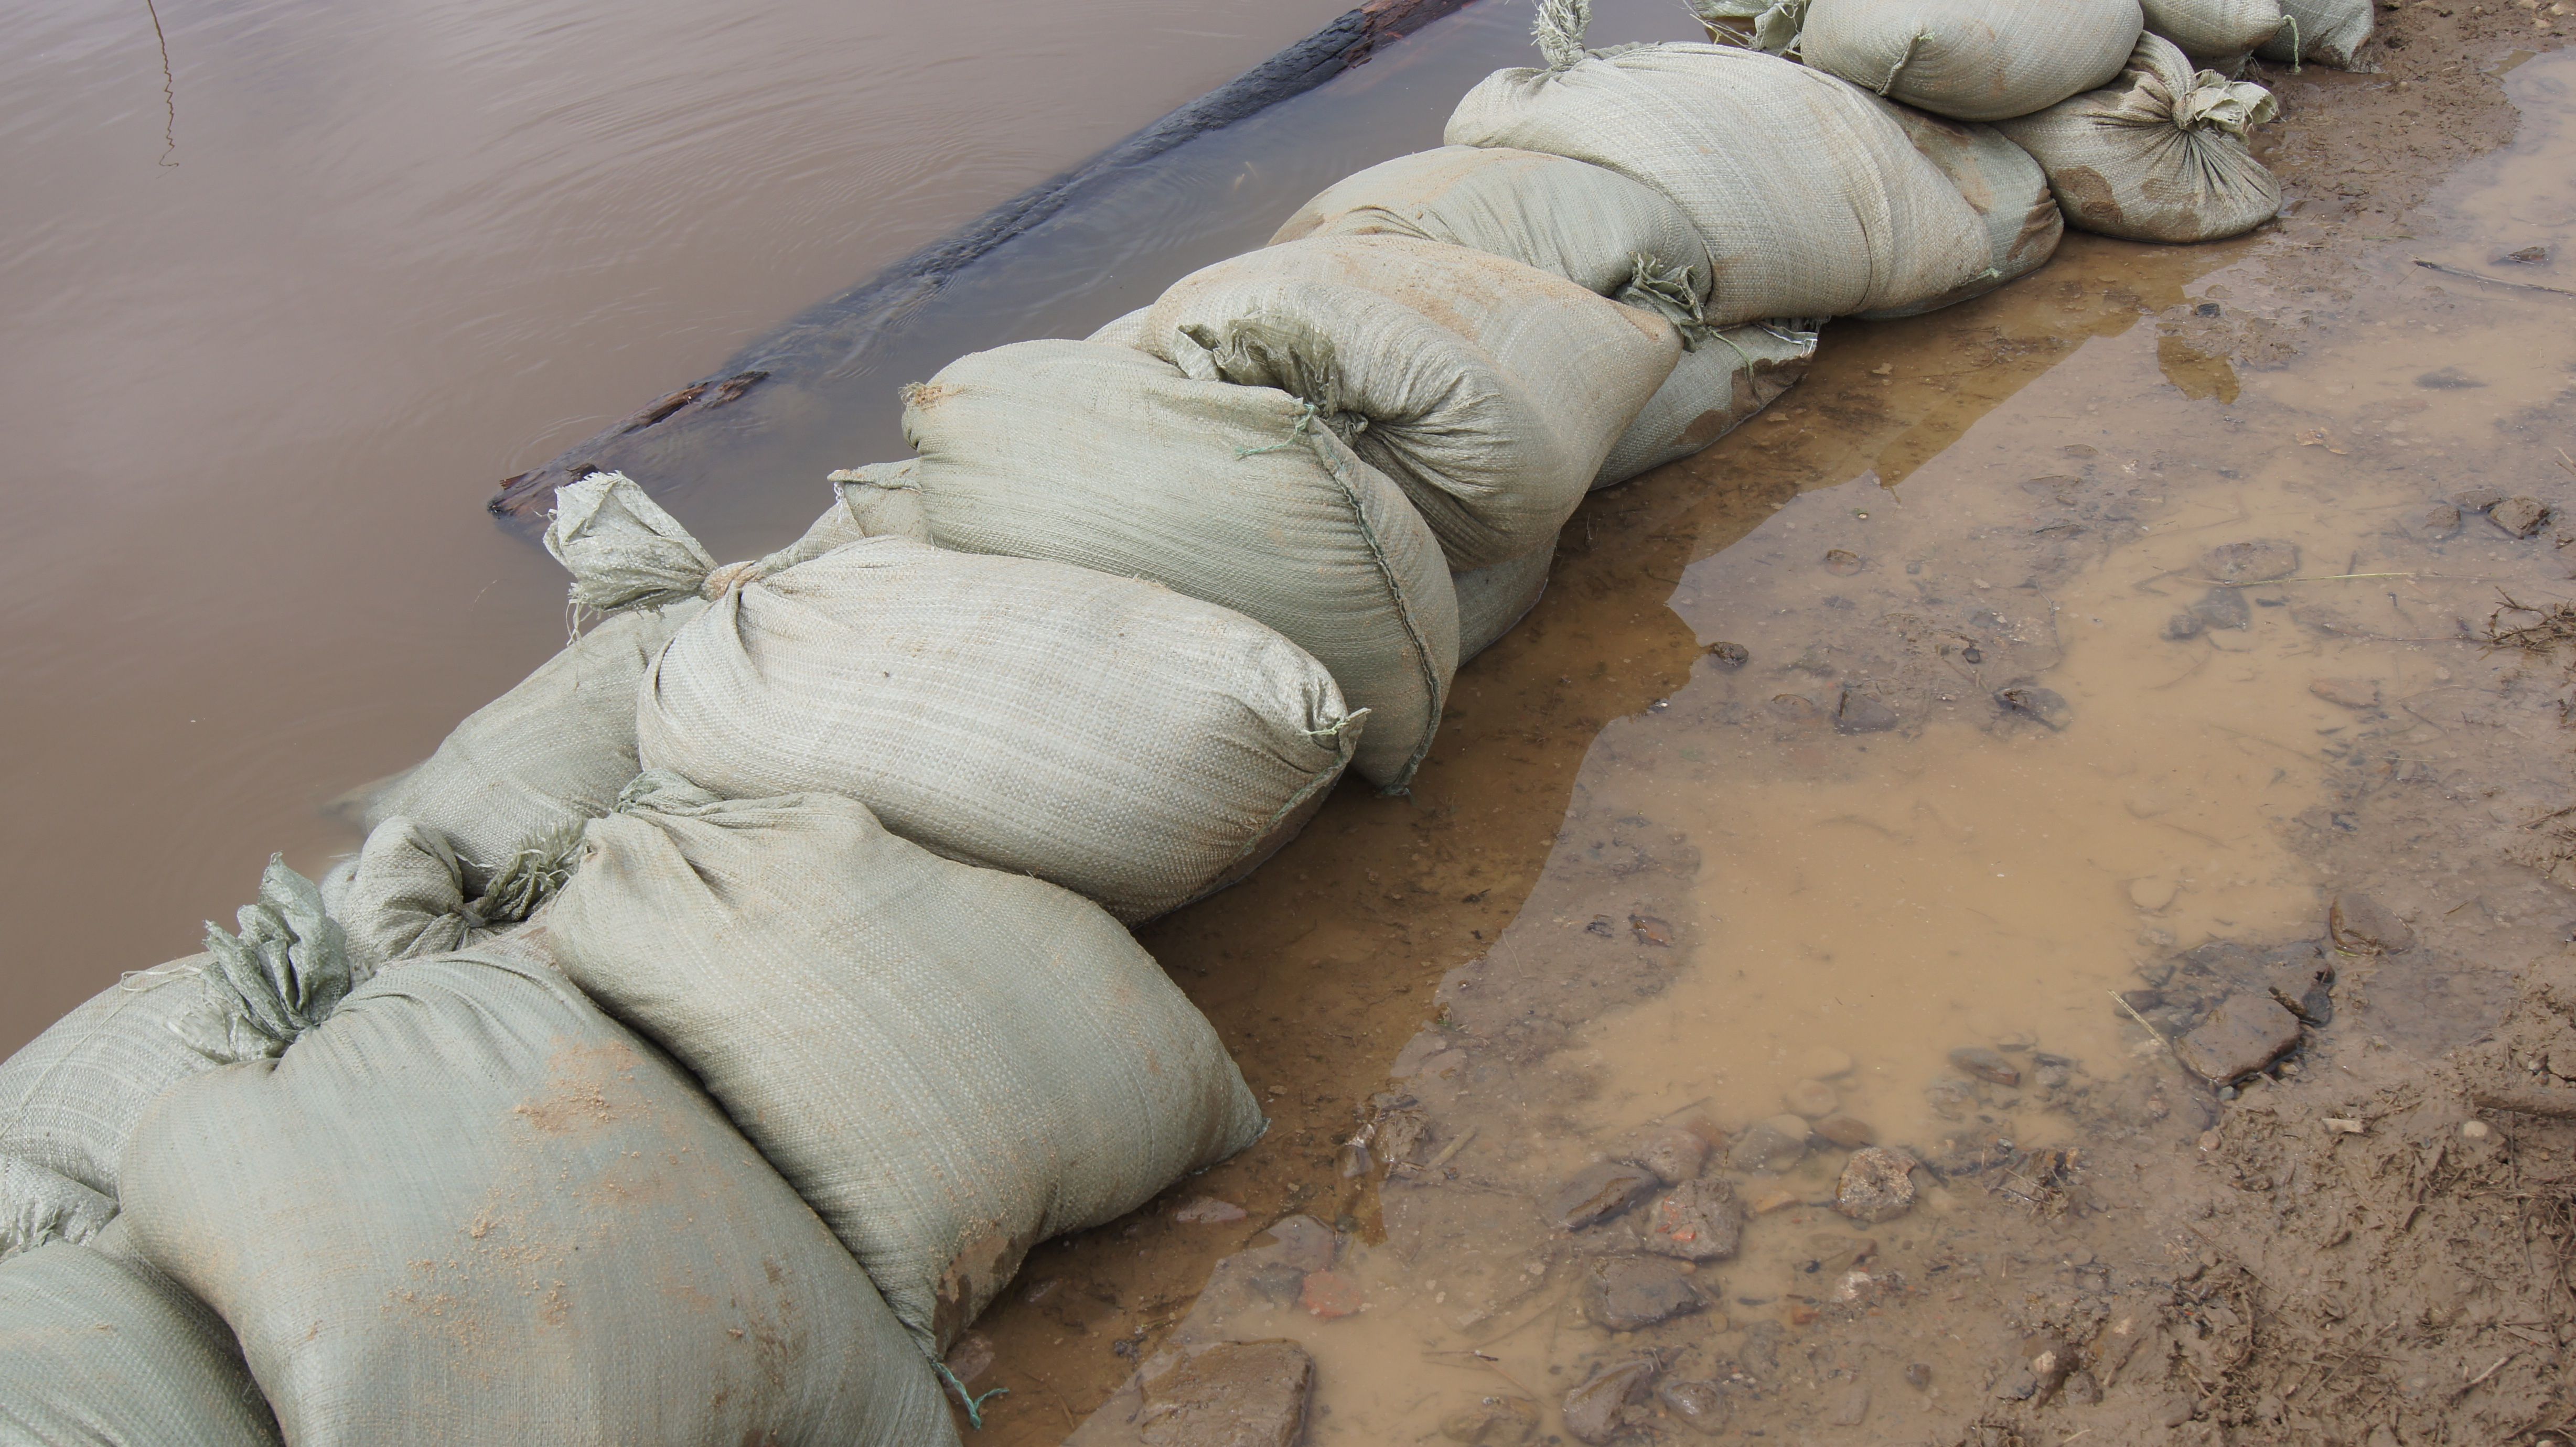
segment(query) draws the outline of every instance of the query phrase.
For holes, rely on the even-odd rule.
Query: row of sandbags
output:
[[[114,1440],[947,1441],[932,1363],[1044,1238],[1110,1220],[1257,1137],[1261,1114],[1211,1028],[1123,929],[1239,880],[1302,827],[1345,770],[1400,791],[1428,755],[1455,671],[1537,601],[1560,529],[1584,496],[1710,444],[1797,381],[1829,316],[1911,314],[1982,293],[2040,265],[2069,218],[2120,234],[2140,166],[2204,230],[2266,96],[2219,82],[2137,35],[2114,83],[1996,127],[1940,116],[1771,53],[1682,43],[1586,53],[1578,7],[1549,6],[1546,68],[1498,73],[1461,102],[1442,148],[1372,167],[1315,197],[1262,250],[1203,269],[1087,340],[1031,342],[964,357],[903,397],[913,459],[835,474],[833,501],[808,534],[765,558],[723,566],[627,478],[602,474],[564,489],[545,538],[595,627],[364,802],[365,847],[318,885],[274,865],[233,932],[210,928],[206,953],[120,981],[0,1068],[0,1422],[75,1422]],[[2123,222],[2084,208],[2084,143]],[[2042,123],[2091,103],[2061,144]]]

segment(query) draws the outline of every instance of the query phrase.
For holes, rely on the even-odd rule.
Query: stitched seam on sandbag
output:
[[[1445,690],[1432,666],[1428,641],[1415,620],[1410,601],[1382,547],[1357,490],[1344,473],[1344,462],[1329,450],[1331,444],[1309,434],[1307,441],[1350,506],[1353,520],[1411,641],[1430,705],[1428,719],[1414,750],[1385,786],[1389,791],[1404,789],[1425,758],[1445,707]]]

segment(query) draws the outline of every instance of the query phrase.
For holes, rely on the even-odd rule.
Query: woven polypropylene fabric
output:
[[[2213,72],[2197,72],[2178,48],[2159,36],[2145,35],[2116,84],[1997,127],[2041,163],[2069,225],[2106,235],[2150,242],[2191,243],[2241,234],[2277,214],[2281,199],[2278,181],[2252,154],[2241,130],[2270,113],[2269,94],[2253,84],[2225,82]]]
[[[2062,240],[2065,221],[2038,161],[1990,125],[1958,121],[1882,100],[1879,106],[1901,127],[1918,152],[1940,169],[1985,223],[1990,247],[1989,272],[1955,291],[1916,304],[1867,314],[1876,319],[1920,314],[1984,294],[2044,265]]]
[[[565,972],[600,1004],[686,1064],[764,1155],[839,1234],[926,1349],[944,1349],[1008,1282],[1034,1243],[1125,1215],[1177,1180],[1246,1148],[1264,1129],[1260,1110],[1213,1029],[1121,926],[1093,904],[1043,881],[950,862],[886,832],[862,804],[830,794],[723,802],[668,775],[646,775],[622,812],[589,825],[582,866],[549,915],[552,947]]]
[[[1159,299],[1144,330],[1147,350],[1197,375],[1283,390],[1318,407],[1359,456],[1399,485],[1439,539],[1451,569],[1472,570],[1523,556],[1552,537],[1579,502],[1603,456],[1670,371],[1682,348],[1678,332],[1661,316],[1606,300],[1579,285],[1510,259],[1452,245],[1393,235],[1317,236],[1244,254],[1185,277]]]
[[[1303,648],[1332,673],[1348,706],[1370,710],[1351,767],[1382,787],[1404,787],[1429,749],[1458,657],[1457,607],[1440,544],[1400,490],[1281,390],[1190,378],[1166,361],[1126,347],[1075,341],[1035,341],[967,355],[906,395],[905,434],[921,455],[915,481],[932,542],[964,551],[1051,560],[1155,582],[1253,618]]]
[[[2265,59],[2288,64],[2321,64],[2337,68],[2352,69],[2357,52],[2373,33],[2376,11],[2370,0],[2279,0],[2286,22],[2257,52]]]
[[[118,1162],[136,1122],[149,1104],[172,1085],[221,1064],[192,1047],[174,1029],[210,999],[203,975],[212,957],[200,955],[133,974],[82,1003],[0,1065],[0,1156],[15,1157],[113,1200],[118,1196]],[[9,1196],[9,1174],[0,1171],[0,1196]],[[28,1177],[31,1192],[43,1183]]]
[[[1497,642],[1535,606],[1545,590],[1557,543],[1553,539],[1525,557],[1454,577],[1461,621],[1461,663]]]
[[[1806,63],[1894,100],[1958,120],[1991,121],[2029,114],[2106,83],[2120,71],[2144,24],[2139,0],[1812,0],[1798,44]]]
[[[56,1172],[12,1154],[0,1153],[0,1262],[53,1241],[76,1243],[87,1241],[112,1220],[118,1207],[112,1197]]]
[[[224,1068],[172,1090],[146,1115],[125,1160],[125,1215],[136,1252],[213,1306],[234,1331],[288,1441],[306,1447],[487,1443],[929,1444],[955,1441],[933,1371],[843,1246],[684,1074],[546,968],[470,952],[402,963],[365,984],[276,1061]]]
[[[1705,248],[1685,215],[1665,196],[1627,177],[1566,157],[1512,149],[1448,146],[1391,159],[1335,183],[1302,206],[1270,239],[1273,245],[1317,235],[1397,235],[1458,245],[1515,260],[1608,297],[1627,284],[1641,256],[1670,269],[1693,268],[1703,295],[1711,272]]]
[[[415,820],[397,816],[378,825],[363,844],[354,873],[336,901],[332,912],[347,932],[352,958],[370,972],[396,959],[449,952],[480,941],[492,932],[469,913],[463,865],[442,834]]]
[[[1867,98],[1829,75],[1760,52],[1698,44],[1662,44],[1555,68],[1499,71],[1471,90],[1450,117],[1445,136],[1449,143],[1542,151],[1601,165],[1651,186],[1676,202],[1701,235],[1715,272],[1706,320],[1723,326],[1781,317],[1824,317],[1907,305],[1956,289],[1986,270],[1988,252],[1983,224],[1956,191]]]
[[[1152,310],[1151,305],[1135,309],[1110,321],[1083,339],[1090,342],[1121,346],[1141,350],[1145,323]]]
[[[2146,30],[2169,40],[2196,61],[2228,66],[2280,35],[2286,19],[2282,0],[2141,0]],[[2360,8],[2364,36],[2369,29],[2369,8],[2366,1]]]
[[[217,1315],[153,1269],[108,1250],[55,1243],[0,1264],[0,1447],[180,1447],[262,1447],[279,1442],[276,1424],[248,1371],[232,1335]]]
[[[536,836],[605,813],[637,770],[634,729],[636,689],[650,660],[671,634],[706,606],[695,600],[609,618],[457,726],[427,761],[370,793],[362,812],[369,831],[393,816],[408,816],[443,833],[467,866],[469,884],[478,887],[499,863]]]
[[[892,536],[868,538],[729,595],[675,635],[649,672],[637,700],[640,759],[733,798],[828,790],[860,799],[894,832],[955,859],[1049,878],[1131,921],[1159,914],[1232,882],[1294,833],[1346,764],[1360,730],[1326,668],[1274,631],[1239,614],[1149,583],[1051,562],[957,553]]]
[[[1749,325],[1729,328],[1700,338],[1697,348],[1683,356],[1671,375],[1629,427],[1602,466],[1593,487],[1608,487],[1699,451],[1745,422],[1803,377],[1817,345],[1817,333],[1800,327]]]

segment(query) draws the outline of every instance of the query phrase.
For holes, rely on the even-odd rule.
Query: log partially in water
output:
[[[1177,109],[1089,162],[1006,201],[961,230],[893,264],[857,287],[805,311],[738,353],[713,373],[674,391],[528,472],[506,479],[487,505],[496,516],[520,521],[541,516],[556,487],[593,473],[624,468],[630,449],[706,421],[765,381],[802,370],[843,366],[864,352],[877,332],[932,296],[965,267],[1065,210],[1089,188],[1208,132],[1215,131],[1313,89],[1420,27],[1464,7],[1468,0],[1371,0],[1208,95]]]

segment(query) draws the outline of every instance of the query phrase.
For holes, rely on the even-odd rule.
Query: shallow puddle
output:
[[[1991,299],[1911,323],[1831,328],[1814,377],[1667,484],[1596,496],[1568,538],[1626,523],[1658,603],[1621,624],[1595,575],[1565,568],[1524,649],[1462,674],[1457,717],[1471,724],[1547,688],[1533,667],[1569,658],[1556,686],[1648,695],[1589,744],[1559,828],[1522,842],[1527,801],[1427,772],[1425,791],[1467,827],[1414,861],[1418,896],[1526,887],[1519,911],[1440,985],[1437,1016],[1394,1057],[1393,1082],[1339,1130],[1344,1174],[1380,1185],[1343,1198],[1335,1241],[1286,1227],[1225,1268],[1168,1344],[1288,1337],[1317,1360],[1313,1443],[1564,1441],[1570,1389],[1634,1361],[1679,1396],[1643,1397],[1622,1440],[1681,1440],[1695,1400],[1748,1436],[1856,1444],[1976,1415],[2002,1323],[1978,1306],[2059,1290],[2109,1301],[2166,1259],[2169,1222],[2115,1181],[2176,1157],[2226,1106],[2167,1049],[2228,994],[2277,989],[2319,1017],[2275,1075],[2346,1069],[2373,1050],[2429,1059],[2495,1021],[2511,965],[2553,951],[2570,924],[2551,818],[2564,804],[2564,678],[2490,636],[2570,594],[2561,527],[2485,501],[2576,502],[2566,418],[2576,387],[2576,300],[2494,286],[2413,263],[2564,286],[2575,233],[2576,56],[2509,56],[2521,142],[2465,173],[2330,287],[2295,264],[2302,226],[2235,248],[2147,249],[2076,238],[2045,271]],[[1675,1127],[1716,1150],[1706,1170],[1751,1211],[1739,1250],[1693,1265],[1673,1259],[1670,1197],[1567,1227],[1589,1170],[1651,1158]],[[1865,1224],[1833,1209],[1851,1148],[1873,1140],[1916,1158],[1914,1207]],[[2330,947],[2327,901],[2368,892],[2417,937],[2382,959]],[[1134,1396],[1116,1398],[1078,1441],[1115,1441]],[[2315,971],[2335,975],[2330,1002],[2298,994]],[[1537,846],[1536,880],[1516,886],[1513,856]],[[1581,619],[1588,652],[1548,632]]]

